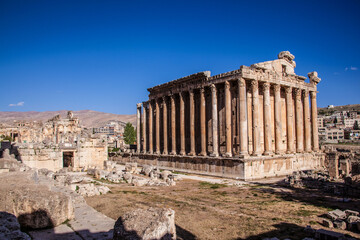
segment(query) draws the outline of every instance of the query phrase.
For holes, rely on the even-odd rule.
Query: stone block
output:
[[[329,228],[333,228],[334,227],[332,221],[328,219],[322,219],[322,225]]]
[[[341,229],[344,230],[347,228],[346,222],[341,220],[335,220],[333,223],[335,228]]]
[[[327,217],[332,220],[334,221],[335,220],[342,220],[346,219],[346,214],[345,212],[338,209],[331,211],[327,213]]]
[[[345,210],[345,212],[348,218],[348,216],[359,216],[359,212],[357,211],[349,210]]]
[[[127,213],[118,219],[115,224],[114,229],[114,233],[113,240],[126,240],[139,239],[148,240],[153,239],[172,240],[176,240],[175,216],[175,212],[171,209],[154,208],[150,208],[146,210],[142,209],[138,209],[134,211]]]

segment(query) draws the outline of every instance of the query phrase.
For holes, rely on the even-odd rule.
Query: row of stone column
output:
[[[296,150],[294,142],[295,141],[293,121],[293,89],[287,86],[283,86],[285,89],[287,137],[287,153],[318,151],[317,108],[315,91],[310,91],[311,101],[311,114],[310,116],[309,97],[309,91],[295,88],[295,98]],[[263,82],[263,110],[259,108],[259,82],[252,79],[250,83],[252,96],[252,144],[253,148],[252,155],[256,156],[273,154],[272,149],[271,113],[270,88],[274,87],[275,150],[275,154],[280,154],[282,130],[281,117],[281,86],[277,84],[272,85],[267,82]],[[245,156],[249,154],[248,141],[248,120],[246,96],[247,92],[245,79],[241,78],[237,80],[238,92],[239,124],[240,156]],[[226,146],[225,157],[232,157],[231,95],[230,90],[230,83],[225,80],[225,124]],[[218,140],[218,118],[217,89],[215,85],[211,83],[212,121],[212,136],[213,150],[210,156],[216,157],[219,156]],[[206,120],[204,88],[200,88],[200,135],[201,149],[200,156],[206,156]],[[190,149],[189,156],[195,156],[195,114],[194,91],[192,88],[189,92],[189,102],[190,114],[189,118],[190,134]],[[185,118],[184,93],[179,93],[180,107],[180,155],[186,155],[185,148]],[[146,109],[144,108],[142,121],[143,135],[143,153],[153,154],[153,128],[149,127],[149,149],[147,149],[147,136]],[[176,111],[174,95],[170,95],[171,109],[171,133],[172,145],[170,155],[176,155]],[[162,154],[168,154],[167,110],[166,97],[163,97],[163,150]],[[160,154],[160,126],[159,101],[155,100],[156,114],[155,125],[156,137],[155,154]],[[259,111],[264,111],[264,152],[261,151],[260,138],[260,120]],[[141,117],[141,104],[137,104],[137,139],[141,139],[140,133]],[[149,126],[153,126],[153,108],[152,103],[148,104],[149,110]],[[140,153],[141,149],[140,140],[136,150]]]

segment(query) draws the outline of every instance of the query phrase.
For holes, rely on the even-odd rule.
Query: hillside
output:
[[[125,122],[131,122],[135,127],[136,121],[136,115],[121,115],[101,112],[89,110],[82,110],[78,111],[73,111],[75,117],[79,118],[81,125],[89,128],[92,127],[96,127],[103,126],[107,122],[111,120],[117,120]],[[44,122],[58,114],[60,114],[62,118],[66,118],[68,110],[62,110],[58,111],[53,111],[37,112],[33,111],[25,112],[0,112],[0,123],[4,123],[11,124],[15,120],[38,121],[42,121]]]
[[[327,115],[337,111],[355,111],[360,112],[360,104],[350,104],[352,105],[335,106],[333,107],[335,108],[318,108],[318,114],[321,115]]]

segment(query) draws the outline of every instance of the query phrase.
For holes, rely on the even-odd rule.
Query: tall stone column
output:
[[[151,101],[149,101],[149,154],[153,154],[153,114],[154,114],[153,110],[153,106]]]
[[[293,108],[292,93],[292,89],[291,87],[287,87],[285,88],[286,94],[286,104],[287,122],[287,153],[294,153],[294,143],[293,124]]]
[[[201,156],[205,156],[207,155],[206,148],[206,121],[205,102],[205,98],[204,94],[205,92],[204,88],[201,88],[200,91],[200,119],[201,145],[201,150],[200,154]]]
[[[189,92],[189,96],[190,114],[190,151],[188,155],[193,156],[197,155],[196,154],[195,147],[195,111],[194,96],[194,92],[192,88]]]
[[[168,135],[167,128],[168,130],[167,117],[167,107],[166,98],[164,95],[163,100],[163,149],[163,154],[166,155],[168,154]]]
[[[219,156],[218,143],[218,117],[217,98],[217,90],[215,85],[213,84],[211,84],[212,100],[212,129],[213,147],[213,151],[210,156],[217,157]]]
[[[319,151],[318,133],[317,116],[317,106],[316,93],[315,91],[311,91],[310,93],[311,99],[311,116],[312,124],[313,142],[313,151]]]
[[[228,157],[232,157],[232,148],[231,123],[231,102],[230,83],[227,81],[225,81],[225,120],[226,140],[226,151],[225,156]]]
[[[147,108],[147,103],[144,102],[143,105],[143,120],[142,124],[143,128],[143,153],[147,153],[147,128],[146,124],[147,120],[146,117],[147,119],[147,112],[146,114]]]
[[[171,153],[170,154],[172,155],[176,155],[176,117],[175,100],[175,96],[173,95],[171,95],[171,129],[172,147]]]
[[[271,111],[270,92],[270,83],[266,82],[263,85],[263,95],[264,115],[264,149],[265,147],[264,155],[270,155],[272,151],[271,150],[272,139],[271,128]]]
[[[310,121],[310,117],[309,98],[309,91],[307,90],[306,89],[303,93],[304,114],[304,121],[305,143],[305,151],[307,152],[311,152],[311,134]]]
[[[239,128],[240,148],[240,155],[243,156],[247,156],[248,154],[248,133],[247,112],[246,91],[246,83],[245,79],[241,78],[239,79],[238,79],[239,109],[239,118],[240,124]]]
[[[275,152],[276,154],[280,154],[280,151],[282,139],[282,133],[281,114],[281,88],[278,84],[274,86],[274,107],[275,117],[274,115],[275,121]]]
[[[182,92],[181,91],[179,95],[180,99],[180,155],[184,155],[186,154],[185,149],[185,115],[184,98],[184,93]]]
[[[137,144],[137,153],[140,153],[141,151],[141,108],[142,104],[140,103],[138,103],[137,106],[137,142],[136,140]]]
[[[296,145],[296,151],[300,153],[303,152],[304,147],[303,142],[304,142],[303,125],[303,117],[301,97],[302,94],[300,89],[296,88],[298,89],[295,89],[296,104],[296,138],[297,136]]]
[[[256,156],[260,156],[261,155],[260,150],[260,138],[259,119],[259,101],[258,86],[258,82],[257,80],[253,80],[251,81],[252,95],[252,119],[253,125],[252,123],[253,137],[253,151],[252,155]]]
[[[155,100],[156,112],[156,117],[155,121],[157,122],[155,122],[156,128],[156,150],[155,154],[160,154],[160,114],[159,99],[157,99]]]

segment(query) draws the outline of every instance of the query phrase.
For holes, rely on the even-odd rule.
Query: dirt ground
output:
[[[86,198],[87,203],[95,209],[116,220],[120,216],[127,212],[137,208],[159,207],[172,208],[175,212],[178,239],[260,239],[268,237],[299,239],[306,237],[313,237],[313,234],[303,230],[308,225],[316,229],[325,227],[320,225],[320,216],[328,211],[335,209],[350,209],[359,211],[360,202],[357,198],[349,202],[343,202],[341,198],[325,195],[316,191],[305,189],[297,190],[284,187],[276,183],[261,183],[245,185],[240,187],[185,179],[178,182],[176,186],[168,187],[136,187],[123,184],[110,184],[111,192],[105,195],[90,197]],[[360,238],[360,234],[341,231],[356,238]]]

